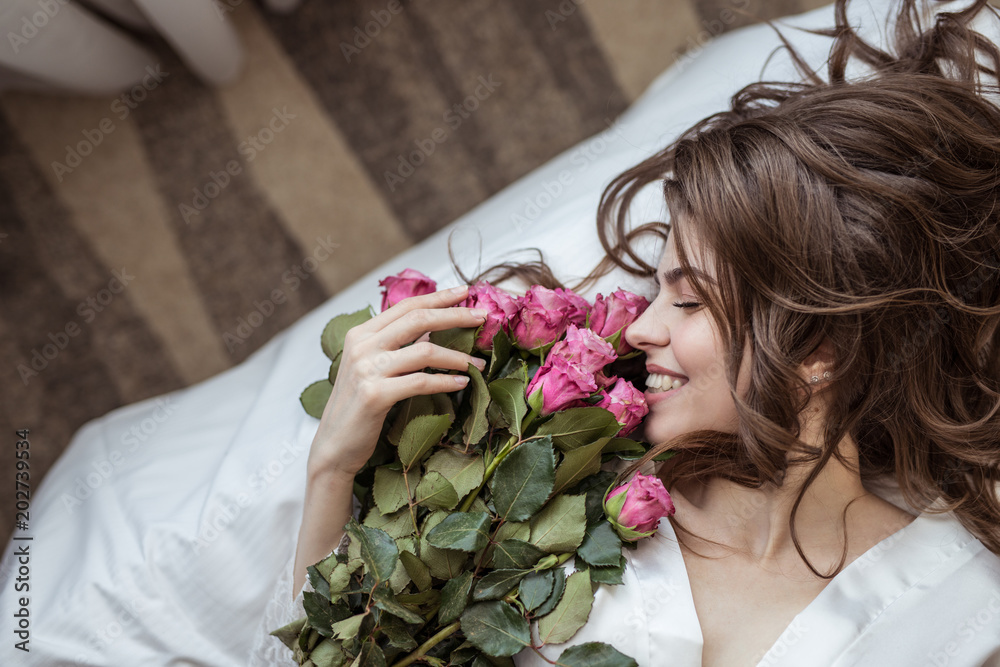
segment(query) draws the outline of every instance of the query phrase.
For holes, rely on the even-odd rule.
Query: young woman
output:
[[[644,435],[655,447],[633,470],[666,449],[679,453],[658,471],[678,509],[655,538],[630,553],[624,586],[600,588],[589,623],[571,642],[609,641],[644,665],[1000,665],[1000,109],[989,99],[1000,64],[999,49],[968,25],[974,18],[995,20],[983,0],[960,12],[940,12],[926,30],[911,0],[899,4],[893,49],[885,52],[861,41],[847,22],[846,1],[839,0],[826,82],[799,61],[805,83],[755,83],[734,94],[730,110],[706,118],[657,154],[619,176],[606,188],[599,211],[600,235],[608,256],[576,289],[615,267],[655,278],[660,292],[626,334],[627,342],[646,353],[648,413]],[[458,389],[453,375],[420,373],[425,367],[464,370],[469,356],[424,342],[401,348],[429,331],[480,323],[480,314],[458,306],[464,292],[444,291],[403,301],[349,332],[340,373],[309,454],[309,478],[290,594],[301,592],[307,566],[327,556],[338,543],[352,507],[352,478],[369,457],[389,407],[408,396]],[[671,221],[627,230],[628,203],[643,186],[661,181]],[[629,245],[637,235],[651,232],[666,241],[658,268],[648,265]],[[552,287],[559,283],[543,264],[506,271]],[[547,665],[565,646],[516,655],[518,665]],[[844,72],[852,56],[871,67],[872,75],[848,81]]]

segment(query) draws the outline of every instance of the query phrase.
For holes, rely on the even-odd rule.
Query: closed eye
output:
[[[674,303],[673,306],[680,308],[691,308],[696,307],[702,304],[695,302],[681,302],[679,303]]]

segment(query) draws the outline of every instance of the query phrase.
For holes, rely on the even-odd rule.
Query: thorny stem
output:
[[[460,628],[460,622],[456,621],[441,630],[426,641],[413,652],[401,660],[395,663],[392,667],[405,667],[415,662],[426,655],[427,652],[440,642],[448,637]]]

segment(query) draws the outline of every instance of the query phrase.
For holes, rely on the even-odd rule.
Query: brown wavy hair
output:
[[[895,17],[893,53],[864,42],[847,22],[846,0],[836,1],[834,28],[810,32],[833,38],[825,81],[805,63],[774,24],[803,81],[750,83],[732,96],[730,109],[704,118],[659,152],[616,177],[603,191],[598,210],[598,234],[607,256],[571,290],[583,289],[614,268],[651,279],[657,270],[630,247],[637,236],[675,234],[680,266],[723,334],[726,374],[739,417],[737,434],[699,429],[656,444],[625,475],[666,450],[679,452],[662,472],[668,488],[678,481],[719,476],[751,488],[782,483],[790,453],[812,467],[790,512],[790,530],[798,553],[817,576],[831,578],[844,567],[847,546],[834,574],[821,574],[810,565],[796,538],[794,517],[802,496],[832,455],[843,462],[837,446],[848,433],[857,442],[862,480],[892,474],[910,506],[933,513],[951,511],[993,553],[1000,554],[1000,211],[1000,109],[982,95],[999,91],[987,78],[1000,72],[1000,50],[968,24],[982,11],[998,14],[982,0],[959,12],[940,12],[926,30],[913,0],[902,0]],[[834,368],[822,447],[811,447],[799,440],[801,413],[813,390],[797,373],[802,363],[825,339],[834,347]],[[631,230],[627,208],[639,189],[661,181],[671,223],[651,221]],[[467,279],[500,282],[515,277],[550,287],[563,286],[541,257],[537,262],[499,264]],[[706,285],[692,273],[686,239],[691,235],[709,255],[719,286]],[[752,350],[749,389],[744,399],[735,389],[746,341]],[[869,66],[869,73],[847,81],[844,70],[852,56]]]

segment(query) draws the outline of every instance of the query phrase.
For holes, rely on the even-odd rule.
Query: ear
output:
[[[827,337],[820,344],[803,362],[800,371],[806,382],[809,382],[810,378],[814,376],[819,377],[821,382],[823,381],[823,373],[827,371],[833,372],[835,360],[833,352],[833,346]]]

